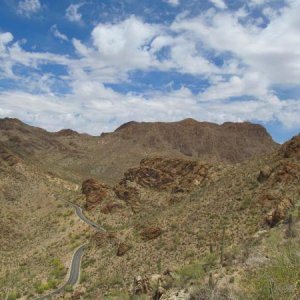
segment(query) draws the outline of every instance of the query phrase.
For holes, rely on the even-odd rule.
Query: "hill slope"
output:
[[[10,151],[18,156],[60,176],[80,183],[85,178],[94,176],[108,183],[115,183],[122,178],[122,174],[130,167],[137,166],[141,159],[151,156],[160,156],[197,159],[235,163],[248,159],[254,156],[269,153],[276,149],[277,145],[262,126],[249,123],[225,123],[221,125],[187,119],[179,122],[167,123],[143,123],[131,122],[123,125],[114,132],[103,134],[97,137],[77,133],[71,130],[65,130],[55,133],[51,133],[39,128],[29,126],[16,119],[1,119],[0,124],[0,142]]]

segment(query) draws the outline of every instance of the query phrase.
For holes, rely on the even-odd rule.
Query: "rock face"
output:
[[[110,187],[94,179],[88,179],[82,183],[82,193],[86,196],[86,200],[85,209],[90,210],[103,201],[108,194],[110,189]]]
[[[280,150],[281,155],[286,158],[294,158],[298,160],[300,160],[300,134],[296,135],[298,136],[295,136],[290,140],[284,144],[283,145]]]
[[[285,198],[286,199],[282,199],[276,207],[270,211],[266,218],[266,223],[271,227],[275,226],[278,223],[283,220],[287,217],[287,213],[289,209],[293,206],[293,204],[292,200]]]
[[[139,168],[134,168],[130,169],[125,173],[123,181],[127,181],[134,182],[143,187],[155,189],[160,191],[165,190],[172,190],[173,193],[179,192],[188,191],[201,184],[208,176],[211,166],[208,164],[192,161],[179,159],[157,158],[148,158],[142,160]]]
[[[186,156],[198,158],[207,158],[224,161],[237,162],[258,154],[266,153],[275,149],[276,145],[270,136],[262,126],[246,122],[244,123],[234,123],[228,122],[221,125],[205,122],[199,122],[193,119],[186,119],[182,121],[167,123],[158,122],[152,123],[146,123],[130,122],[122,125],[113,133],[109,136],[118,136],[123,139],[128,140],[133,140],[147,147],[155,149],[170,149],[178,151]]]

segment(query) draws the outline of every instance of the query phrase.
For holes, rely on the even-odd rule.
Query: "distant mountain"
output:
[[[248,123],[225,123],[221,125],[205,122],[201,122],[191,119],[186,119],[182,121],[167,123],[161,122],[145,123],[131,122],[124,124],[111,133],[104,133],[100,136],[92,136],[85,134],[81,134],[69,129],[62,130],[56,133],[47,132],[46,130],[27,125],[16,119],[0,119],[0,141],[9,151],[23,159],[28,159],[35,164],[43,165],[45,169],[61,176],[66,176],[70,179],[81,182],[86,177],[97,177],[107,183],[116,183],[128,168],[138,165],[141,159],[151,156],[166,156],[172,158],[185,158],[201,160],[229,162],[230,163],[240,162],[255,156],[270,153],[278,147],[264,127],[260,125]]]

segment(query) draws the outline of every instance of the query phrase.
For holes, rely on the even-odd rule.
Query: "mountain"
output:
[[[168,300],[173,299],[238,299],[242,296],[247,299],[289,299],[300,295],[297,273],[300,266],[297,255],[300,243],[299,183],[300,179],[300,134],[282,145],[275,144],[262,126],[248,123],[225,123],[221,125],[199,122],[190,119],[171,123],[127,123],[113,132],[95,137],[69,130],[50,132],[27,125],[16,119],[2,119],[0,123],[0,209],[1,242],[0,299],[19,294],[25,299],[33,299],[39,293],[44,293],[63,283],[74,250],[83,243],[87,244],[81,267],[80,284],[64,297],[71,299],[100,299],[134,299],[139,298]],[[81,206],[87,218],[104,227],[108,232],[97,232],[78,219],[66,201],[70,201]]]
[[[78,182],[92,176],[111,184],[121,179],[123,173],[129,168],[137,165],[143,157],[156,156],[162,156],[178,158],[186,158],[235,163],[243,161],[257,155],[270,153],[278,146],[264,128],[260,125],[248,123],[225,123],[221,125],[187,119],[182,121],[169,123],[156,122],[152,123],[144,123],[130,122],[123,125],[111,133],[104,133],[99,136],[92,136],[85,134],[80,134],[72,130],[62,130],[56,133],[48,132],[42,129],[27,125],[16,119],[1,119],[0,124],[0,142],[15,155],[23,159],[30,161],[59,176]]]
[[[204,162],[187,159],[158,157],[143,159],[137,167],[129,169],[119,183],[111,187],[94,180],[85,181],[81,188],[87,200],[80,202],[86,209],[89,217],[109,229],[108,234],[95,234],[91,240],[91,246],[87,254],[88,259],[94,258],[93,264],[88,264],[83,272],[96,279],[98,270],[101,270],[102,277],[95,282],[91,279],[86,285],[91,298],[104,294],[117,295],[115,299],[125,299],[128,288],[132,294],[137,286],[130,287],[138,277],[149,285],[148,299],[152,299],[157,291],[151,284],[151,279],[159,274],[163,289],[163,299],[239,299],[243,295],[248,299],[269,299],[270,293],[278,295],[273,299],[284,299],[292,295],[300,295],[299,287],[292,293],[281,291],[283,287],[268,291],[268,281],[259,283],[255,276],[270,276],[277,285],[281,284],[286,275],[291,280],[291,284],[297,284],[297,276],[290,278],[291,265],[286,265],[280,278],[276,271],[282,259],[286,260],[296,268],[300,266],[300,260],[288,261],[297,253],[300,242],[299,188],[300,178],[300,134],[268,155],[254,158],[238,164]],[[262,298],[258,283],[265,289],[266,298]],[[290,239],[286,234],[291,226],[294,237]],[[295,217],[293,223],[289,223],[290,215]],[[293,251],[285,257],[285,251]],[[120,288],[123,293],[115,294]],[[275,271],[270,267],[275,264]]]

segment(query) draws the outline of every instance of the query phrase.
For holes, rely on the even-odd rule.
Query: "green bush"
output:
[[[66,270],[64,266],[58,258],[54,258],[52,261],[53,270],[52,270],[51,274],[57,279],[63,279],[66,274]]]
[[[80,278],[80,282],[81,284],[87,281],[88,277],[87,273],[83,272],[81,272]]]
[[[15,300],[19,298],[20,298],[20,294],[15,292],[10,292],[7,296],[7,298],[5,299],[10,300]]]
[[[73,290],[73,286],[72,285],[68,285],[65,287],[65,291],[68,292],[72,292]]]
[[[300,289],[299,285],[300,273],[300,258],[296,249],[292,249],[291,247],[287,247],[276,256],[266,265],[255,272],[254,271],[246,281],[245,279],[245,285],[250,288],[250,299],[270,300],[268,299],[277,300],[295,299],[299,293]]]
[[[181,269],[177,270],[177,273],[182,283],[186,283],[191,280],[199,280],[203,279],[204,275],[204,271],[202,265],[198,262],[196,262],[182,267]]]

